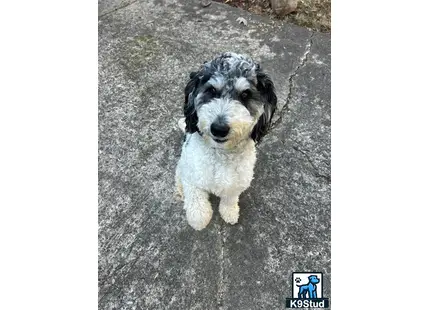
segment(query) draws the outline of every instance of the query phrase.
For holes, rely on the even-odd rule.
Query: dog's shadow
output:
[[[220,197],[213,194],[209,194],[209,200],[211,204],[213,211],[213,215],[208,227],[210,229],[216,229],[220,229],[224,231],[229,235],[231,234],[239,239],[239,243],[244,236],[245,231],[246,238],[254,235],[255,233],[252,228],[255,224],[253,219],[252,219],[254,211],[251,209],[254,207],[248,195],[244,191],[239,199],[240,212],[239,216],[238,223],[232,225],[224,221],[221,217],[219,211]],[[253,243],[254,238],[250,239]],[[209,226],[213,226],[212,228]]]
[[[239,217],[238,223],[234,225],[226,224],[233,227],[243,224],[241,222],[245,222],[248,217],[249,209],[250,208],[246,206],[250,204],[249,197],[244,193],[239,197],[240,216]],[[220,197],[217,196],[213,194],[209,194],[209,200],[212,206],[213,212],[214,210],[214,216],[216,212],[217,217],[216,217],[218,220],[223,221],[219,216],[219,220],[218,218],[219,212]]]
[[[217,196],[213,194],[210,194],[209,196],[209,200],[211,204],[214,211],[219,212],[219,209],[220,197]]]

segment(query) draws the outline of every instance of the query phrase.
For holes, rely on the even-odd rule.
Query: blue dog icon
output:
[[[317,293],[316,289],[317,289],[316,283],[317,285],[320,281],[319,278],[315,275],[312,275],[308,277],[309,281],[307,284],[303,285],[297,285],[299,288],[298,298],[317,298]]]

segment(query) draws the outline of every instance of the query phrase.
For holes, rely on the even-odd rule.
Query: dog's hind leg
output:
[[[305,296],[303,289],[300,287],[298,295],[298,298],[305,298],[305,297],[304,294]]]
[[[211,219],[213,211],[211,205],[209,201],[209,194],[205,191],[191,185],[182,182],[184,193],[184,208],[186,211],[187,220],[190,226],[197,230],[200,230],[206,227],[209,223]]]
[[[175,181],[176,185],[175,198],[178,200],[182,201],[184,200],[183,189],[182,183],[178,171],[176,171]]]
[[[306,285],[301,285],[303,286],[300,286],[298,298],[306,298],[306,297],[308,293],[308,291]]]

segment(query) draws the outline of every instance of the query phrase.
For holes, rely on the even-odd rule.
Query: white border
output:
[[[0,27],[2,44],[1,53],[0,131],[1,137],[0,166],[1,172],[0,231],[2,250],[0,257],[2,309],[95,309],[97,305],[97,18],[97,2],[10,1],[2,4]],[[420,308],[425,300],[411,296],[408,271],[420,272],[428,280],[429,174],[429,81],[428,6],[425,1],[390,1],[356,2],[336,1],[333,5],[332,57],[333,191],[332,209],[333,263],[331,304],[333,309],[401,309]],[[363,298],[366,304],[351,303],[351,297]]]
[[[429,278],[429,244],[430,170],[429,163],[430,127],[430,101],[427,94],[429,87],[429,28],[428,3],[425,9],[422,1],[401,2],[396,1],[348,2],[337,1],[333,4],[332,17],[332,230],[332,309],[404,309],[421,308],[426,303],[424,295],[416,296],[409,276],[411,271],[421,273],[424,278]]]
[[[0,158],[1,197],[0,232],[1,239],[0,274],[1,309],[97,309],[97,37],[97,1],[77,1],[10,1],[2,3],[0,22],[1,40],[0,133],[1,137]]]

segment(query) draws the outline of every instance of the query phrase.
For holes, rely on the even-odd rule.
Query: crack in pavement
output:
[[[278,124],[282,122],[283,115],[289,112],[289,105],[293,95],[293,88],[294,88],[293,84],[294,80],[297,75],[299,70],[305,65],[308,60],[308,56],[311,50],[313,44],[313,40],[312,39],[315,33],[316,32],[312,31],[307,43],[305,47],[305,50],[303,54],[299,59],[299,63],[294,70],[293,73],[290,74],[288,78],[288,93],[285,104],[284,104],[279,112],[279,117],[272,125],[270,129],[271,130],[273,130]]]
[[[225,286],[224,265],[224,248],[226,239],[225,232],[225,227],[222,223],[221,225],[219,234],[221,235],[221,241],[220,262],[221,260],[219,278],[217,297],[217,301],[218,309],[221,310],[223,309],[224,296],[225,290]]]
[[[133,0],[135,1],[127,2],[113,9],[98,16],[98,18],[102,18],[110,14],[127,7],[139,1],[140,0]]]
[[[307,153],[301,149],[297,146],[293,145],[292,148],[297,151],[301,153],[306,159],[312,167],[314,171],[314,174],[316,177],[325,179],[327,182],[331,182],[331,176],[328,176],[320,173],[318,168],[315,165]],[[297,144],[299,143],[294,140],[291,140],[295,143]]]

